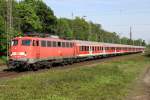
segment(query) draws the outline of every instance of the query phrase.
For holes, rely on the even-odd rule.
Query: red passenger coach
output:
[[[74,40],[66,40],[57,38],[53,38],[47,37],[48,38],[31,37],[25,36],[27,37],[17,37],[13,39],[12,40],[10,51],[9,64],[12,67],[19,68],[21,67],[30,68],[34,69],[39,67],[40,66],[48,66],[53,64],[54,63],[59,63],[57,62],[66,63],[70,63],[84,60],[86,57],[86,59],[104,56],[108,55],[115,55],[120,54],[133,53],[144,52],[145,47],[139,46],[124,45],[118,44],[103,43],[86,41]]]

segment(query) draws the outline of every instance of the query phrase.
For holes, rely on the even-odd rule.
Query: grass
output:
[[[145,51],[145,55],[148,57],[150,57],[150,47],[147,47]]]
[[[0,100],[122,100],[128,93],[130,89],[130,88],[133,84],[133,82],[148,65],[150,64],[149,59],[141,55],[134,55],[127,57],[123,57],[119,60],[107,61],[103,63],[101,63],[95,66],[89,67],[72,68],[59,70],[60,69],[53,69],[48,71],[44,73],[33,74],[27,75],[12,79],[4,79],[0,81]]]

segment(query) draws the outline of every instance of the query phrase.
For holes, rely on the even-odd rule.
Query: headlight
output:
[[[27,56],[27,53],[25,52],[13,52],[12,51],[11,56],[17,56],[15,55],[23,56]]]

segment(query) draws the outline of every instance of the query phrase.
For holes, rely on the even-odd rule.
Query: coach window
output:
[[[99,51],[99,47],[97,47],[97,51]]]
[[[83,46],[84,50],[85,52],[86,50],[86,46]]]
[[[95,51],[97,51],[97,47],[95,47]]]
[[[41,46],[44,47],[46,47],[46,41],[42,40],[41,42]]]
[[[89,46],[87,46],[87,51],[89,51]]]
[[[82,51],[84,51],[84,46],[82,46]]]
[[[83,51],[83,46],[81,46],[81,51]]]
[[[94,51],[94,47],[92,47],[92,51]]]
[[[53,47],[57,47],[57,42],[53,41]]]
[[[85,46],[82,46],[83,49],[81,50],[85,51]]]
[[[109,47],[107,47],[107,50],[109,50]]]
[[[84,50],[85,52],[86,50],[86,46],[83,46]]]
[[[86,49],[84,45],[83,47],[83,51],[87,50]]]
[[[53,46],[51,44],[51,41],[47,41],[47,46],[49,47]]]
[[[36,41],[36,46],[39,46],[39,40]]]
[[[87,47],[85,46],[84,45],[85,51],[87,51]]]
[[[25,46],[30,46],[31,42],[31,40],[22,40],[22,45]]]
[[[73,43],[71,41],[70,45],[71,49],[73,47]]]
[[[70,43],[70,47],[72,48],[73,47],[73,43]]]
[[[58,47],[61,47],[61,42],[58,42]]]
[[[66,47],[70,47],[69,44],[69,42],[66,42]]]
[[[88,49],[86,45],[85,47],[85,51],[88,51]]]
[[[65,42],[62,42],[62,47],[65,47]]]

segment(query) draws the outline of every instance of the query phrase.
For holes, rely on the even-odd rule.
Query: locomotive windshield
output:
[[[22,40],[22,45],[25,46],[30,46],[31,42],[31,40]]]
[[[18,40],[12,40],[11,45],[13,46],[17,46],[18,44]]]

